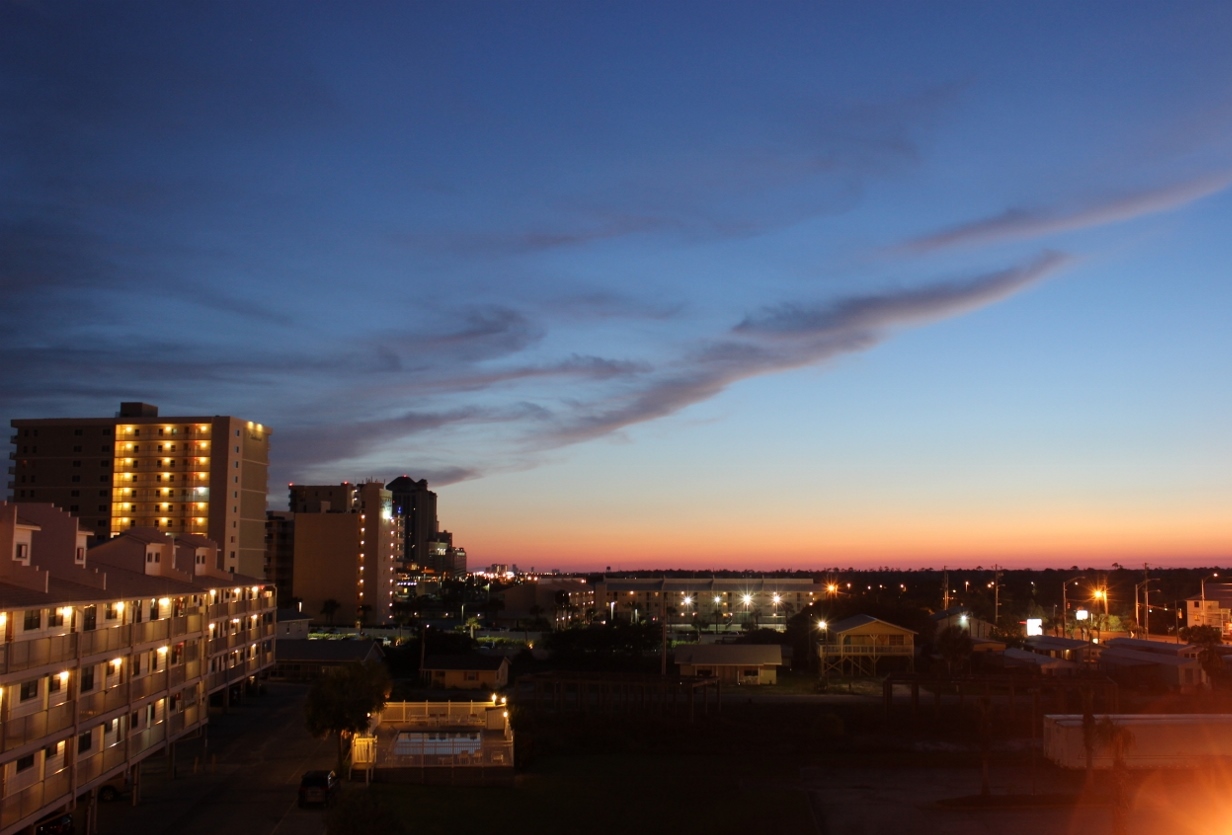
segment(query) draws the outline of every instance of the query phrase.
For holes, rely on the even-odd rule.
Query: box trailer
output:
[[[1232,714],[1095,714],[1096,726],[1109,721],[1128,732],[1129,738],[1123,756],[1128,767],[1134,769],[1171,768],[1204,768],[1220,763],[1226,766],[1232,762]],[[1065,768],[1083,769],[1087,766],[1082,714],[1045,715],[1043,723],[1043,751],[1047,759]],[[1092,765],[1098,769],[1110,769],[1113,764],[1113,749],[1108,743],[1100,740],[1097,732],[1094,739]]]

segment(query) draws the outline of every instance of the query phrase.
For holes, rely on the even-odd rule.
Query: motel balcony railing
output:
[[[71,798],[70,770],[66,768],[47,776],[43,780],[3,798],[0,804],[0,829],[7,830],[22,820],[37,813],[43,808],[59,802],[68,802]]]
[[[889,656],[910,656],[914,654],[914,647],[910,645],[864,644],[820,644],[819,653],[825,657],[847,657],[858,656],[863,657],[876,656],[880,657]]]

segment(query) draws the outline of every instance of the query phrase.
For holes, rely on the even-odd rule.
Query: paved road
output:
[[[297,808],[298,779],[306,769],[333,767],[336,752],[333,741],[313,739],[303,727],[303,707],[306,687],[273,683],[265,696],[249,697],[224,715],[211,717],[208,744],[201,741],[180,742],[177,752],[176,779],[169,779],[165,757],[156,757],[144,764],[141,802],[135,807],[125,801],[99,805],[99,835],[217,835],[320,835],[325,831],[321,810]],[[83,820],[86,812],[82,807],[74,817]]]

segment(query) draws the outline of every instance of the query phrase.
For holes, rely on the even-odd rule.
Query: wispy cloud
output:
[[[1103,201],[1073,210],[1014,208],[996,216],[964,224],[907,242],[902,248],[917,253],[925,253],[945,248],[976,245],[1034,238],[1127,221],[1153,214],[1175,210],[1232,187],[1232,172],[1222,172],[1183,183]]]
[[[729,386],[744,379],[825,362],[837,356],[869,349],[887,339],[895,330],[953,317],[996,303],[1042,281],[1074,260],[1068,255],[1047,252],[1028,264],[955,282],[947,282],[890,293],[855,297],[814,305],[780,305],[745,319],[733,328],[732,337],[709,342],[639,385],[555,424],[536,441],[547,446],[575,443],[600,437],[632,425],[660,418],[716,396]]]

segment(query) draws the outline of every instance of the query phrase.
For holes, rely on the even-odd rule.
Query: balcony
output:
[[[85,657],[96,654],[126,648],[131,645],[132,627],[128,625],[122,625],[90,631],[80,633],[81,655]]]
[[[0,655],[0,671],[7,673],[14,672],[55,663],[73,661],[76,657],[78,638],[77,634],[57,635],[25,641],[16,641],[4,645],[4,651]]]
[[[0,829],[7,830],[26,818],[36,814],[46,807],[56,803],[67,803],[71,798],[70,772],[66,769],[48,776],[44,780],[3,799],[0,805]]]
[[[171,622],[167,619],[162,619],[131,625],[132,635],[132,644],[139,644],[150,643],[168,639]]]
[[[46,710],[24,716],[8,718],[4,723],[3,737],[0,741],[5,752],[35,740],[54,734],[72,726],[74,705],[70,702],[53,706]]]

